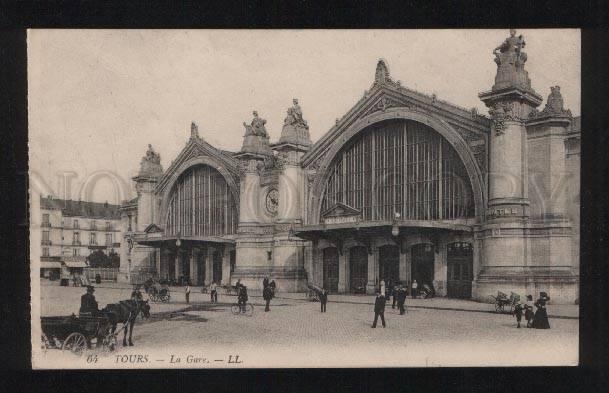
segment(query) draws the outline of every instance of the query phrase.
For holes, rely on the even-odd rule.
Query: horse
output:
[[[108,317],[112,326],[111,333],[114,334],[119,322],[123,323],[124,329],[123,346],[127,346],[127,330],[129,330],[129,346],[133,346],[132,337],[133,329],[137,316],[141,313],[144,319],[148,319],[150,316],[150,306],[147,301],[141,300],[137,298],[132,298],[132,299],[120,301],[119,303],[109,304],[101,311]]]

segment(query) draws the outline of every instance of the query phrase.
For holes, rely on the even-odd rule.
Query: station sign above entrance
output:
[[[349,206],[339,202],[334,205],[325,211],[322,215],[322,219],[324,224],[336,224],[353,223],[357,223],[361,218],[361,211]]]

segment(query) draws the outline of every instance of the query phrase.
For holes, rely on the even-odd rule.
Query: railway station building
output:
[[[373,293],[381,281],[430,284],[438,295],[486,301],[498,292],[528,294],[548,291],[554,303],[573,303],[579,296],[579,215],[580,123],[565,106],[559,86],[548,87],[546,100],[533,89],[525,65],[527,61],[523,38],[512,33],[494,52],[497,69],[496,79],[480,89],[479,99],[489,108],[488,116],[411,89],[394,80],[384,59],[371,68],[371,86],[319,141],[312,143],[306,116],[296,98],[288,109],[280,136],[274,142],[261,115],[254,111],[250,122],[244,123],[245,133],[241,150],[233,152],[217,149],[200,136],[197,125],[193,123],[186,146],[165,170],[152,146],[141,160],[139,173],[134,179],[138,197],[122,204],[121,278],[135,283],[149,276],[176,280],[189,279],[193,285],[234,284],[237,280],[257,290],[265,276],[276,281],[279,291],[304,292],[310,282],[336,293]]]

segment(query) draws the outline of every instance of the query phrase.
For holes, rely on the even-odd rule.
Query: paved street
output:
[[[359,297],[358,302],[329,303],[327,313],[319,313],[319,303],[306,301],[302,295],[273,299],[270,312],[265,313],[262,298],[249,296],[256,309],[252,317],[231,315],[230,306],[237,299],[233,296],[219,294],[219,304],[210,304],[208,295],[192,292],[190,305],[185,304],[183,293],[173,292],[170,304],[152,303],[150,320],[136,322],[133,338],[135,346],[128,348],[119,347],[115,354],[148,354],[145,364],[119,361],[114,354],[100,359],[94,367],[236,367],[335,366],[391,366],[496,365],[576,364],[578,348],[578,319],[550,319],[551,330],[517,329],[514,317],[483,312],[471,312],[411,307],[407,315],[401,316],[389,306],[386,312],[387,328],[370,329],[373,316],[372,297]],[[41,315],[65,315],[77,312],[83,288],[42,286]],[[129,297],[130,289],[97,288],[95,294],[100,306]],[[40,366],[57,367],[60,351],[50,350],[40,360]],[[242,364],[228,364],[228,356],[239,354]],[[185,363],[188,355],[200,358],[211,362]],[[92,367],[83,360],[77,360],[73,367]],[[181,363],[169,363],[179,357]]]

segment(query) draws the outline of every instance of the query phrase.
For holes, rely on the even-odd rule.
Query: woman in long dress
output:
[[[550,299],[545,292],[540,292],[540,297],[534,304],[537,309],[533,318],[533,322],[532,327],[538,329],[549,329],[550,327],[546,307],[547,303]]]

